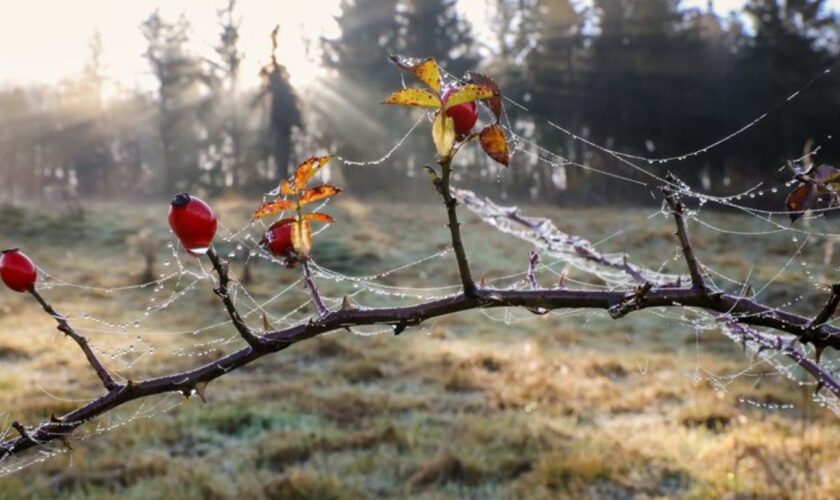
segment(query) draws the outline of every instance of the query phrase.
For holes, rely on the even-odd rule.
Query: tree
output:
[[[90,42],[90,56],[80,79],[64,81],[61,89],[60,120],[63,124],[62,128],[57,137],[60,150],[59,156],[66,170],[75,174],[80,195],[104,194],[107,189],[109,175],[113,166],[109,147],[111,139],[106,121],[106,112],[102,94],[104,82],[102,57],[103,49],[101,37],[97,31]]]
[[[743,107],[755,116],[766,110],[767,103],[782,103],[797,90],[808,84],[810,88],[807,94],[798,97],[788,105],[783,113],[774,113],[768,117],[768,124],[783,141],[768,142],[766,136],[754,134],[743,147],[750,151],[750,173],[766,172],[766,165],[778,164],[778,158],[796,158],[800,156],[803,144],[810,139],[817,139],[836,122],[833,111],[840,102],[835,91],[836,84],[822,72],[831,64],[833,57],[824,46],[824,36],[836,25],[834,15],[827,11],[825,0],[750,0],[744,10],[750,18],[755,34],[742,42],[744,47],[740,54],[736,96],[743,101]]]
[[[271,34],[271,47],[270,62],[263,67],[260,74],[262,78],[262,89],[258,99],[268,99],[268,134],[267,138],[268,148],[273,159],[274,168],[267,177],[274,178],[287,172],[290,162],[292,150],[292,136],[293,128],[302,126],[301,115],[297,96],[289,80],[289,74],[287,70],[277,59],[279,25],[274,28]]]
[[[252,182],[256,175],[255,168],[243,161],[245,132],[240,114],[240,68],[243,56],[239,46],[239,28],[241,21],[236,15],[236,0],[229,0],[226,6],[217,13],[220,30],[218,44],[215,49],[218,59],[216,68],[219,74],[214,90],[215,94],[212,112],[219,130],[214,134],[216,138],[215,151],[220,179],[215,182],[219,186],[230,186],[235,187]]]
[[[840,398],[840,383],[828,364],[820,363],[820,354],[825,348],[840,349],[840,328],[828,323],[840,302],[840,284],[833,285],[827,301],[811,319],[763,304],[745,292],[733,295],[715,287],[708,269],[699,263],[689,232],[682,181],[669,174],[664,179],[662,199],[674,221],[676,238],[689,275],[677,277],[627,262],[627,257],[604,255],[585,239],[565,234],[547,220],[527,217],[508,207],[501,207],[470,192],[450,187],[454,159],[472,139],[456,139],[452,120],[445,115],[448,104],[441,103],[434,69],[429,61],[407,68],[429,85],[423,105],[436,110],[431,132],[438,155],[437,168],[428,168],[446,212],[451,243],[461,285],[459,293],[405,307],[354,308],[347,300],[340,309],[330,310],[323,305],[307,265],[311,242],[310,222],[333,222],[328,215],[303,211],[303,206],[337,194],[339,189],[326,185],[307,187],[310,180],[331,158],[313,157],[300,164],[291,177],[281,183],[275,199],[261,205],[253,215],[258,218],[294,211],[294,216],[277,220],[268,230],[290,228],[290,245],[268,246],[285,252],[285,264],[302,267],[303,279],[318,309],[311,321],[278,330],[259,331],[249,326],[240,314],[231,292],[230,268],[213,247],[202,248],[219,279],[214,290],[247,346],[206,364],[178,373],[140,381],[118,380],[66,318],[54,309],[36,287],[36,267],[16,250],[5,252],[0,265],[4,282],[17,291],[29,292],[58,324],[58,330],[77,343],[107,392],[73,410],[29,428],[16,421],[11,424],[18,436],[0,441],[0,460],[55,440],[69,441],[73,430],[121,405],[157,394],[179,392],[189,397],[194,393],[203,399],[208,383],[264,356],[327,332],[365,325],[390,325],[398,335],[428,319],[473,309],[520,307],[541,315],[550,310],[590,308],[606,310],[614,320],[647,308],[692,308],[693,314],[705,312],[731,336],[757,349],[770,350],[787,357],[818,381],[817,390],[823,388]],[[540,286],[536,277],[539,254],[533,253],[528,261],[528,289],[488,287],[474,281],[461,233],[457,205],[462,204],[503,231],[519,235],[522,239],[558,248],[588,266],[618,277],[623,287],[584,289]],[[203,213],[191,222],[189,212],[173,228],[188,249],[185,238],[196,238],[196,226],[179,235],[179,223],[193,223],[202,226],[200,246],[206,246],[205,235],[211,239],[217,225],[210,207],[182,192],[173,201],[173,210],[195,203]],[[498,161],[507,160],[500,153],[507,150],[506,140],[495,122],[482,131],[481,148]],[[492,106],[502,98],[489,84],[479,84],[458,96],[465,102],[484,99]],[[417,105],[418,89],[396,91],[389,100],[392,104]],[[796,346],[796,341],[814,346],[816,355],[813,360]],[[15,269],[3,268],[7,254],[14,254]],[[759,328],[790,334],[789,341]],[[838,171],[832,170],[835,183]]]
[[[175,24],[167,21],[156,11],[142,23],[142,31],[148,45],[145,55],[158,82],[157,96],[158,100],[158,131],[161,144],[161,181],[163,190],[184,189],[191,180],[199,177],[200,123],[198,119],[198,105],[201,98],[199,85],[204,77],[204,71],[199,60],[190,53],[187,47],[189,24],[182,16]]]

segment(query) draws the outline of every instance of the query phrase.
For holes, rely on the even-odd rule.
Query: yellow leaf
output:
[[[291,185],[287,180],[283,180],[280,185],[278,189],[280,194],[287,196],[294,194],[294,189]]]
[[[479,137],[482,148],[489,156],[497,162],[506,166],[508,165],[509,160],[508,145],[501,126],[497,124],[486,126],[481,132]]]
[[[312,242],[311,239],[311,233],[309,221],[303,220],[304,221],[299,221],[293,226],[292,233],[292,243],[296,253],[297,253],[300,258],[304,258],[308,257]]]
[[[448,159],[452,152],[456,136],[454,124],[454,120],[440,111],[436,116],[433,124],[432,131],[433,140],[441,159]]]
[[[312,213],[308,213],[304,215],[304,220],[331,224],[335,222],[333,218],[329,214],[321,213],[314,212]]]
[[[264,204],[253,213],[253,218],[257,219],[280,212],[294,208],[295,204],[291,200],[280,199]]]
[[[301,194],[299,202],[301,206],[316,201],[330,197],[341,192],[341,190],[335,187],[328,185],[322,185],[304,190]]]
[[[297,192],[301,191],[306,185],[309,180],[325,165],[331,160],[332,156],[323,156],[321,157],[311,157],[299,165],[296,169],[294,177],[294,190]]]
[[[450,95],[445,104],[446,109],[447,109],[460,104],[486,99],[493,97],[494,93],[493,89],[484,85],[472,84],[466,84]]]
[[[393,93],[382,103],[385,104],[391,104],[407,106],[415,106],[437,108],[441,107],[441,100],[435,95],[426,90],[413,88],[406,88]]]
[[[441,88],[441,80],[440,71],[437,63],[434,58],[429,58],[420,62],[409,68],[409,71],[430,88],[437,94],[440,94]]]

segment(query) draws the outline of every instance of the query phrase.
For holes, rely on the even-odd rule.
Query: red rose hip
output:
[[[11,289],[18,292],[26,292],[33,289],[37,276],[36,268],[32,261],[23,253],[16,249],[3,250],[0,259],[0,277],[5,284]]]
[[[169,225],[178,238],[185,249],[192,255],[200,255],[208,252],[217,228],[217,219],[212,209],[202,200],[187,193],[179,193],[172,198],[168,217]]]
[[[456,134],[461,137],[468,135],[474,126],[477,120],[477,106],[475,102],[469,102],[456,105],[446,110],[446,115],[453,119]],[[458,87],[450,87],[443,93],[442,100],[445,104],[451,95],[457,91]]]
[[[275,257],[286,259],[286,265],[293,268],[297,263],[297,258],[292,239],[292,231],[294,223],[289,223],[281,226],[271,227],[266,231],[260,243],[268,251]]]

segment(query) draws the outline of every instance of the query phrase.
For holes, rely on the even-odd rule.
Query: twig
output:
[[[253,333],[243,320],[229,294],[228,286],[230,281],[229,274],[229,267],[227,262],[221,260],[213,247],[209,248],[207,255],[219,277],[219,286],[213,290],[222,300],[229,315],[236,329],[253,350],[262,350],[266,348],[266,342],[257,335]]]
[[[107,390],[111,391],[122,387],[113,377],[107,369],[96,356],[85,337],[77,333],[68,322],[65,317],[58,313],[41,295],[34,287],[29,292],[41,305],[45,312],[54,318],[58,324],[58,330],[62,332],[76,342],[84,353],[89,363],[93,368]]]
[[[319,292],[312,278],[311,271],[308,263],[308,259],[302,259],[301,264],[303,271],[305,285],[309,291],[316,306],[319,317],[324,317],[330,312],[325,305]]]
[[[699,264],[694,254],[684,216],[685,206],[680,200],[679,195],[673,187],[669,186],[665,186],[662,190],[666,201],[669,206],[674,217],[675,223],[677,227],[676,235],[680,242],[683,254],[685,258],[689,271],[693,287],[699,290],[707,290]],[[678,180],[669,172],[666,176],[666,180],[673,185],[677,184]]]
[[[648,282],[637,287],[632,294],[627,295],[622,301],[608,309],[608,312],[613,319],[618,319],[628,314],[633,311],[641,308],[646,296],[652,289],[652,284]]]
[[[536,290],[539,289],[539,284],[537,280],[536,273],[537,267],[539,263],[539,253],[535,251],[531,251],[529,258],[528,280],[532,290]]]
[[[792,359],[801,367],[816,379],[818,384],[815,392],[817,392],[823,387],[827,387],[836,397],[840,398],[840,384],[834,378],[831,373],[822,368],[818,362],[811,361],[805,354],[793,347],[792,343],[784,343],[778,336],[773,339],[754,330],[729,319],[725,321],[732,329],[746,340],[752,341],[759,345],[761,350],[768,349],[774,349]]]
[[[477,287],[472,277],[468,261],[461,237],[460,230],[460,224],[458,220],[456,208],[458,202],[453,196],[450,190],[451,164],[451,158],[440,162],[442,169],[441,178],[434,181],[438,190],[443,198],[447,210],[448,220],[448,224],[452,245],[457,261],[460,276],[465,295],[468,297],[475,297],[477,293]]]

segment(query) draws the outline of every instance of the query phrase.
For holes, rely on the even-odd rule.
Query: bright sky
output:
[[[211,57],[219,36],[215,9],[226,4],[224,0],[0,0],[0,58],[0,84],[38,82],[51,83],[80,72],[89,53],[88,44],[95,29],[101,33],[105,49],[104,57],[108,76],[125,84],[149,87],[152,81],[144,56],[145,43],[139,28],[142,21],[157,7],[169,20],[185,13],[193,28],[192,38],[195,48],[201,53]],[[281,24],[280,59],[289,69],[295,85],[304,86],[318,75],[318,55],[307,51],[306,40],[317,41],[320,36],[334,36],[338,33],[334,18],[338,13],[339,0],[239,0],[237,7],[242,19],[241,46],[246,55],[242,73],[246,84],[256,84],[259,67],[266,62],[269,50],[269,34],[275,24]],[[462,12],[474,25],[478,36],[488,36],[486,0],[459,0],[458,5]],[[722,15],[740,7],[744,0],[715,0],[715,7]],[[707,0],[684,0],[683,5],[705,7]],[[840,8],[840,0],[830,0],[833,6]]]

